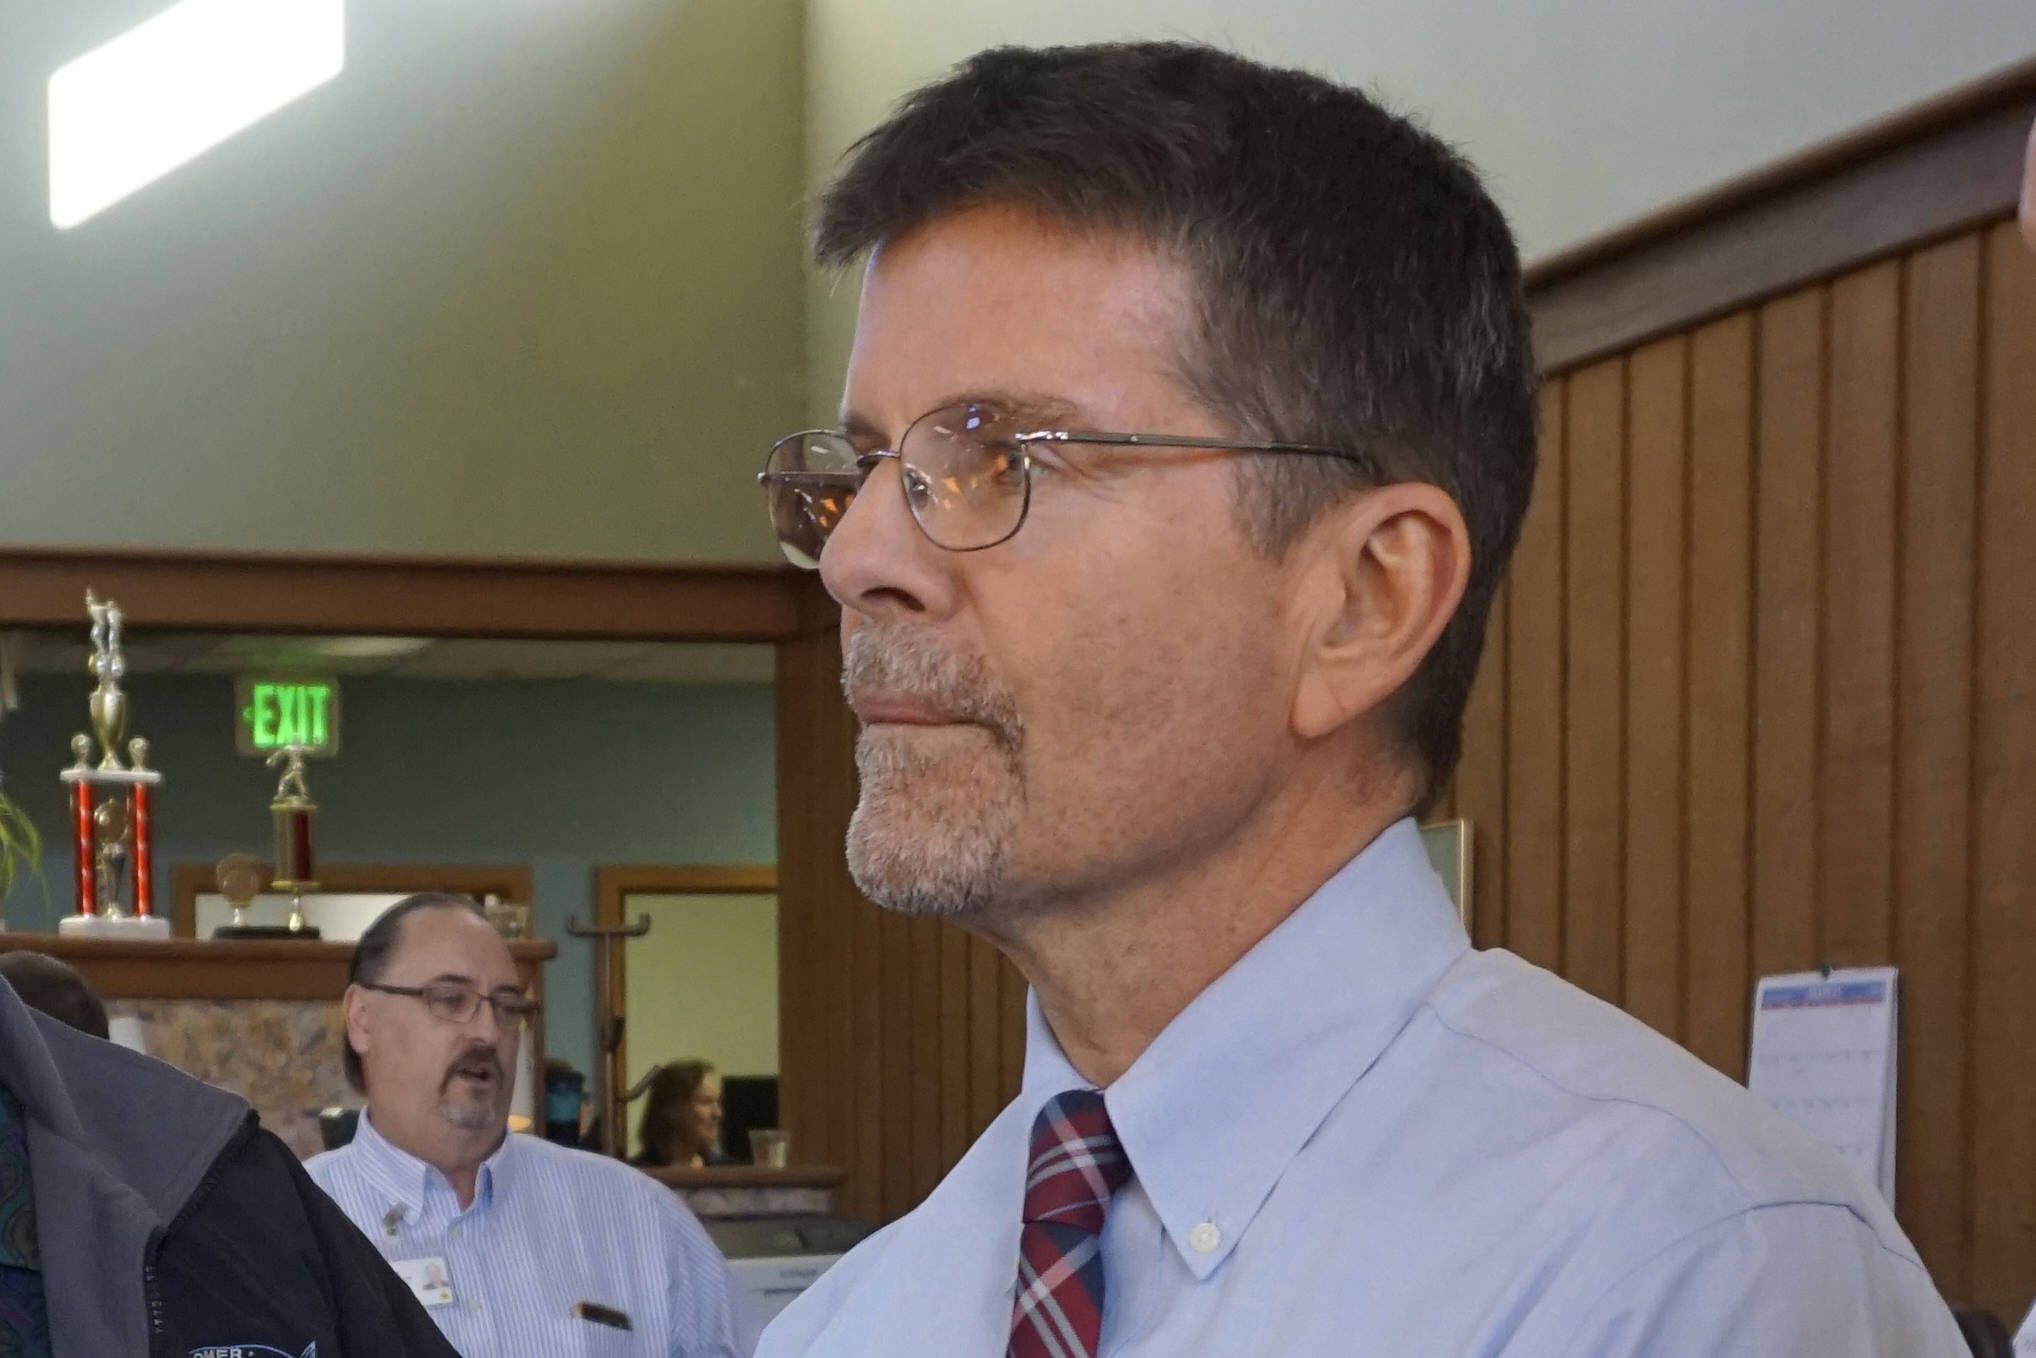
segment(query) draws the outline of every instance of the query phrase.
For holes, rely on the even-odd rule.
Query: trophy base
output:
[[[72,915],[62,918],[58,925],[59,935],[69,937],[96,937],[129,940],[169,940],[171,932],[170,920],[163,916],[146,916]]]
[[[318,927],[308,925],[300,929],[294,929],[281,925],[229,925],[221,925],[212,932],[212,939],[219,940],[317,940],[321,937]]]

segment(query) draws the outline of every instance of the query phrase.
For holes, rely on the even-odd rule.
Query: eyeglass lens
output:
[[[537,1011],[538,1006],[526,997],[512,992],[501,992],[487,995],[463,986],[444,985],[423,987],[423,997],[431,1013],[442,1020],[458,1023],[469,1022],[475,1015],[484,999],[494,1007],[498,1021],[506,1025],[523,1023]]]
[[[1029,471],[1023,447],[1011,439],[1019,429],[1013,418],[981,405],[963,405],[929,412],[909,427],[897,450],[903,494],[915,521],[930,540],[946,549],[962,551],[991,546],[1011,536],[1024,518],[1029,496]],[[764,476],[774,528],[787,558],[803,568],[815,569],[826,541],[879,459],[860,454],[842,434],[811,430],[782,440],[773,450]]]

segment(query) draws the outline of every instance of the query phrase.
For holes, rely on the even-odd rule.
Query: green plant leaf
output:
[[[40,878],[41,836],[24,811],[4,794],[0,794],[0,905],[4,903],[16,881],[26,872]]]

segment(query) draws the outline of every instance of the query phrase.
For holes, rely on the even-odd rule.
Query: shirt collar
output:
[[[402,1220],[417,1221],[434,1185],[449,1195],[453,1189],[441,1170],[385,1139],[373,1126],[370,1109],[363,1108],[350,1148],[362,1173],[388,1205],[391,1215],[400,1212]],[[485,1208],[514,1175],[516,1133],[508,1132],[499,1147],[478,1169],[473,1207]]]
[[[1390,827],[1190,1003],[1105,1093],[1112,1121],[1137,1177],[1186,1265],[1204,1279],[1225,1259],[1303,1145],[1414,1014],[1437,980],[1470,947],[1455,908],[1431,867],[1415,822],[1406,819]],[[1088,1083],[1074,1070],[1045,1022],[1035,996],[1028,997],[1028,1041],[1023,1093],[1026,1129],[1047,1098]],[[1190,1238],[1208,1244],[1207,1226],[1215,1227],[1217,1245],[1197,1250]]]

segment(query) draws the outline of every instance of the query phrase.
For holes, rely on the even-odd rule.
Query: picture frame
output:
[[[1420,833],[1431,863],[1448,891],[1466,930],[1471,926],[1472,882],[1474,836],[1471,822],[1465,819],[1454,819],[1422,825]]]

